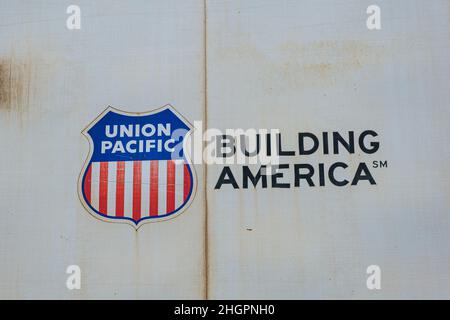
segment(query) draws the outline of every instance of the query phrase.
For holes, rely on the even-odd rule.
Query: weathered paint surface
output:
[[[147,111],[170,104],[191,121],[202,118],[203,104],[203,1],[94,1],[76,1],[82,10],[82,30],[70,32],[66,27],[67,3],[59,1],[29,2],[0,1],[0,126],[2,155],[0,159],[0,211],[2,216],[0,224],[0,298],[48,298],[67,299],[90,298],[204,298],[204,213],[202,192],[198,193],[189,211],[173,220],[149,225],[137,232],[131,226],[101,222],[85,211],[77,196],[77,179],[88,153],[89,143],[80,132],[109,104],[132,112]],[[82,272],[82,289],[70,291],[66,288],[66,267],[73,264],[80,265]],[[199,191],[203,189],[202,171],[200,167],[197,171]]]
[[[390,168],[377,171],[377,186],[307,188],[234,190],[229,186],[216,190],[212,189],[220,174],[221,166],[208,167],[209,291],[211,298],[450,298],[450,170],[449,125],[450,113],[450,5],[448,1],[341,1],[324,0],[320,1],[208,1],[208,123],[211,128],[277,128],[283,133],[283,145],[296,147],[296,132],[348,131],[372,128],[380,134],[381,149],[373,160],[388,160]],[[382,8],[382,30],[370,33],[365,25],[366,8],[374,2]],[[366,287],[366,268],[373,263],[382,268],[382,291],[369,291]],[[289,159],[294,162],[330,162],[334,157],[314,156]],[[335,157],[351,164],[359,162],[359,154]]]
[[[381,0],[383,29],[372,33],[365,28],[365,10],[373,1],[350,0],[254,1],[133,1],[77,1],[82,10],[82,30],[66,30],[66,4],[59,1],[22,2],[0,1],[0,126],[2,154],[0,161],[0,298],[131,298],[450,298],[450,198],[449,102],[450,98],[450,3],[444,0]],[[280,128],[286,145],[294,145],[297,131],[317,132],[374,129],[380,133],[381,148],[374,160],[388,160],[389,168],[377,172],[377,186],[240,190],[227,189],[213,190],[222,166],[197,167],[198,191],[190,209],[174,220],[142,226],[137,233],[131,226],[101,222],[85,212],[77,196],[77,179],[88,152],[88,144],[80,131],[109,104],[130,111],[147,111],[170,103],[191,121],[204,119],[209,128]],[[377,263],[382,269],[382,291],[366,290],[366,266]],[[66,268],[73,263],[82,268],[82,290],[66,290]],[[359,162],[358,155],[345,155],[343,159],[353,165]],[[316,154],[311,162],[329,161]]]

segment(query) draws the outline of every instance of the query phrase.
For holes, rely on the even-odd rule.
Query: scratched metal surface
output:
[[[191,120],[201,119],[203,110],[203,39],[203,1],[186,1],[76,1],[82,10],[81,31],[66,30],[66,3],[59,1],[0,1],[0,49],[1,73],[8,83],[0,102],[0,126],[2,155],[0,159],[0,236],[0,298],[132,298],[200,298],[204,296],[204,214],[202,193],[198,194],[189,212],[173,220],[162,223],[148,224],[137,232],[128,225],[106,223],[95,219],[83,209],[77,194],[77,179],[88,152],[88,142],[80,133],[106,106],[111,105],[131,111],[147,111],[170,103]],[[66,287],[66,267],[77,263],[82,269],[82,290],[69,291]],[[202,185],[202,170],[197,170],[200,189]]]
[[[220,190],[211,190],[220,175],[221,166],[209,166],[208,173],[209,297],[217,298],[450,298],[450,292],[450,194],[449,148],[450,72],[450,1],[426,1],[349,1],[208,1],[208,126],[223,128],[279,128],[283,135],[283,144],[296,147],[295,135],[299,131],[317,132],[374,129],[380,134],[381,149],[373,156],[360,156],[365,160],[388,160],[389,168],[376,172],[377,186],[307,188],[242,190],[238,191],[225,187]],[[382,8],[382,30],[370,33],[365,26],[365,9],[374,2]],[[366,267],[373,263],[382,268],[382,290],[373,292],[366,289]],[[292,159],[292,162],[327,162],[339,160],[352,164],[359,161],[359,154],[333,157],[314,156]]]

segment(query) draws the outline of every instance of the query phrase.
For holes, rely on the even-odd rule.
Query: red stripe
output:
[[[175,163],[173,160],[169,160],[168,162],[167,160],[167,196],[166,213],[170,213],[174,211],[175,209]]]
[[[150,216],[157,216],[158,214],[158,161],[151,161],[150,164]]]
[[[100,162],[100,175],[99,180],[100,178],[99,187],[99,212],[107,215],[107,208],[108,186],[108,162]]]
[[[87,201],[90,205],[91,201],[91,184],[92,168],[91,164],[89,164],[85,177],[83,189],[84,189],[84,193]]]
[[[141,176],[142,168],[142,162],[140,161],[134,161],[133,164],[133,195],[132,216],[135,221],[139,220],[141,216],[141,180],[142,174]]]
[[[184,178],[183,176],[184,184],[184,188],[183,201],[186,201],[190,191],[191,185],[191,178],[189,172],[188,165],[186,164],[184,164]]]
[[[123,162],[117,162],[117,166],[116,179],[117,180],[116,187],[116,216],[119,217],[123,217],[124,215],[124,191],[125,169],[125,163]]]

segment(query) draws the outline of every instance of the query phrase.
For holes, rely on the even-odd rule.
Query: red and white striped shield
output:
[[[158,221],[174,217],[186,209],[192,200],[195,192],[195,173],[183,151],[183,142],[192,127],[174,108],[169,105],[147,113],[130,113],[109,107],[82,132],[90,141],[90,153],[79,179],[79,192],[81,201],[87,210],[96,217],[112,222],[128,222],[137,228],[145,222]]]

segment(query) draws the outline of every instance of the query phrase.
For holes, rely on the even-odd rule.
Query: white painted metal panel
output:
[[[252,1],[220,0],[196,1],[77,1],[82,11],[82,29],[70,32],[66,27],[66,4],[56,1],[0,1],[0,80],[0,118],[1,149],[0,166],[0,298],[134,298],[450,298],[449,203],[450,178],[449,117],[450,85],[450,8],[448,0],[377,0],[382,10],[382,31],[369,31],[366,27],[366,9],[373,1],[350,0]],[[323,132],[373,129],[379,133],[380,151],[372,156],[360,154],[320,155],[283,159],[291,164],[298,162],[310,163],[344,161],[354,168],[359,161],[388,160],[389,167],[375,172],[377,186],[362,184],[356,187],[233,189],[228,186],[214,190],[223,165],[208,165],[205,178],[202,165],[196,167],[198,190],[189,209],[174,220],[143,225],[137,232],[128,225],[103,222],[86,213],[77,196],[77,179],[88,152],[88,143],[80,131],[109,104],[130,111],[147,111],[170,103],[191,122],[206,118],[208,128],[279,129],[283,136],[283,145],[296,148],[298,131]],[[382,291],[366,289],[366,267],[375,263],[382,268]],[[82,290],[66,289],[67,265],[78,264],[82,271]],[[231,166],[241,186],[242,166]]]
[[[380,149],[374,156],[354,155],[294,157],[288,161],[312,163],[341,160],[353,164],[363,159],[388,161],[389,167],[376,172],[377,186],[333,187],[235,190],[229,186],[213,190],[223,166],[208,166],[209,293],[212,298],[450,298],[450,293],[450,219],[449,122],[450,80],[450,14],[448,1],[382,1],[305,0],[301,1],[208,1],[208,126],[219,128],[280,128],[286,148],[296,146],[296,134],[300,131],[316,132],[373,129],[379,133]],[[366,8],[375,2],[382,8],[382,30],[370,32],[366,27]],[[371,291],[366,288],[366,267],[373,264],[380,265],[382,272],[382,291]],[[242,169],[234,166],[235,173]]]
[[[129,225],[108,223],[97,220],[85,211],[77,196],[77,179],[88,153],[89,144],[80,132],[109,105],[132,111],[148,111],[170,103],[191,121],[202,118],[203,102],[203,35],[203,1],[76,1],[82,10],[81,30],[70,31],[66,27],[68,3],[59,1],[0,1],[0,61],[5,68],[12,67],[13,89],[10,101],[1,104],[0,125],[2,156],[0,162],[0,235],[0,298],[54,298],[61,299],[94,298],[204,298],[204,213],[202,193],[197,195],[189,210],[173,220],[148,224],[137,232]],[[82,289],[70,291],[66,288],[66,267],[73,264],[80,265],[82,273]],[[202,189],[202,170],[197,170],[198,180]]]

